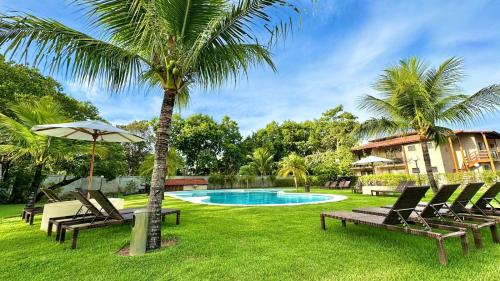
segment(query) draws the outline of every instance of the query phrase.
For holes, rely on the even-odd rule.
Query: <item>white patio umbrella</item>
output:
[[[92,156],[90,164],[89,180],[88,190],[92,189],[93,174],[96,142],[98,141],[107,142],[140,142],[145,140],[127,131],[96,120],[89,120],[85,121],[57,124],[36,125],[31,130],[38,134],[43,135],[70,139],[92,141],[93,143],[92,152]]]
[[[364,158],[363,158],[353,163],[355,165],[364,165],[378,163],[391,163],[395,161],[388,159],[376,156],[369,156]]]

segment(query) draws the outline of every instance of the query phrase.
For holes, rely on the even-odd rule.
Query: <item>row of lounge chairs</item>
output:
[[[73,216],[54,217],[49,219],[47,235],[51,236],[55,226],[56,232],[56,242],[64,243],[67,231],[72,231],[72,239],[71,248],[76,250],[79,231],[129,223],[133,220],[133,213],[140,208],[116,209],[106,196],[99,190],[89,190],[88,192],[92,198],[99,204],[95,205],[83,194],[78,190],[71,193],[82,204],[79,210]],[[176,224],[180,223],[180,209],[161,208],[162,221],[165,221],[165,216],[171,214],[176,215]],[[49,202],[57,202],[57,196],[46,190],[42,190],[49,199]],[[31,216],[31,221],[34,219]]]
[[[341,180],[339,181],[329,181],[325,183],[324,188],[329,189],[345,189],[349,188],[351,181],[349,180]]]
[[[460,238],[463,253],[466,257],[469,252],[466,231],[472,231],[476,248],[483,248],[480,230],[489,226],[494,244],[500,242],[496,225],[500,222],[499,209],[493,206],[492,201],[500,202],[495,198],[500,191],[500,183],[493,184],[474,204],[471,200],[484,183],[468,183],[452,203],[448,205],[447,201],[458,188],[460,184],[443,185],[428,203],[419,203],[428,190],[430,186],[413,186],[405,188],[394,205],[355,209],[351,212],[347,211],[321,212],[321,229],[326,230],[325,217],[340,220],[345,228],[347,221],[356,224],[363,224],[386,229],[435,239],[437,243],[439,262],[445,266],[448,262],[444,246],[445,239],[452,238]]]

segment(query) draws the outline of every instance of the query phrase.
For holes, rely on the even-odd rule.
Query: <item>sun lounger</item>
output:
[[[477,200],[469,210],[469,212],[481,214],[491,216],[500,216],[500,208],[496,207],[492,204],[492,200],[498,204],[500,204],[496,197],[500,191],[500,182],[496,182]]]
[[[328,189],[331,183],[331,181],[327,181],[324,185],[324,188],[327,189]]]
[[[395,190],[371,190],[371,194],[372,196],[387,195],[393,195],[402,193],[406,187],[415,185],[415,182],[413,181],[402,181],[396,186]]]
[[[444,246],[444,240],[453,237],[457,237],[461,239],[462,250],[464,255],[468,255],[468,244],[465,229],[453,226],[441,225],[428,222],[417,213],[415,213],[419,218],[417,223],[414,226],[415,221],[410,221],[409,218],[414,211],[418,203],[428,190],[430,186],[420,186],[416,187],[409,187],[405,189],[394,205],[386,216],[373,215],[346,211],[324,212],[321,213],[321,225],[322,229],[326,229],[325,220],[326,217],[341,220],[342,226],[346,227],[346,222],[352,222],[355,224],[363,224],[395,231],[403,232],[408,234],[426,237],[436,239],[438,250],[439,263],[447,265],[447,258]],[[440,232],[433,231],[433,228],[441,230]]]
[[[139,208],[132,208],[120,210],[117,210],[103,193],[98,190],[88,191],[97,202],[101,208],[101,210],[97,209],[89,200],[77,192],[74,193],[75,197],[82,202],[82,204],[89,212],[83,217],[78,217],[70,220],[65,219],[59,220],[56,218],[51,222],[55,225],[57,220],[58,237],[61,244],[65,241],[65,234],[67,230],[73,230],[72,249],[76,249],[77,240],[80,229],[81,230],[89,229],[121,224],[132,221],[133,216],[133,212]],[[170,209],[162,208],[162,221],[164,221],[166,215],[172,214],[176,214],[176,224],[180,224],[180,210],[176,209]],[[49,220],[49,232],[52,227]]]
[[[53,190],[48,189],[44,188],[42,188],[41,191],[45,194],[48,199],[48,201],[49,203],[58,202],[62,201]]]
[[[432,223],[448,225],[469,229],[473,235],[476,248],[482,248],[481,231],[482,228],[489,227],[491,231],[492,238],[494,243],[499,243],[499,238],[497,232],[497,225],[496,221],[483,218],[469,218],[460,216],[453,212],[442,212],[441,210],[447,207],[447,201],[460,185],[458,184],[452,184],[450,185],[443,185],[426,206],[420,210],[415,210],[416,214],[411,214],[408,220],[417,221],[421,217]],[[353,209],[353,212],[375,215],[386,216],[390,213],[391,209],[379,207],[369,207],[365,208]]]
[[[43,207],[35,207],[31,208],[25,207],[22,212],[21,217],[25,222],[31,224],[29,225],[33,225],[35,215],[38,214],[42,214],[43,212]]]
[[[329,188],[330,189],[335,189],[337,187],[338,183],[337,181],[334,181],[330,183]]]

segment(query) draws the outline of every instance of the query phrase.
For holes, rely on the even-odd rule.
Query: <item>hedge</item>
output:
[[[375,186],[395,186],[402,181],[414,181],[418,184],[420,176],[420,184],[428,184],[427,174],[416,175],[400,174],[377,174],[375,175],[367,175],[359,176],[358,178],[364,185]],[[481,173],[467,172],[458,173],[436,174],[434,176],[438,184],[451,183],[462,183],[466,178],[470,181],[484,182],[486,185],[490,185],[495,182],[500,178],[500,171],[495,172],[489,171],[485,171]]]

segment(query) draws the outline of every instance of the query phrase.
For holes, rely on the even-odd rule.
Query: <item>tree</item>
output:
[[[133,121],[132,123],[125,125],[119,127],[128,131],[143,138],[146,141],[134,143],[123,143],[122,145],[125,151],[125,156],[126,162],[128,167],[127,172],[128,175],[136,175],[141,164],[145,159],[147,155],[151,153],[153,149],[154,139],[154,132],[150,122],[145,120],[139,121]]]
[[[252,155],[247,156],[251,161],[250,165],[251,165],[260,176],[264,177],[271,174],[273,162],[273,155],[268,149],[264,148],[258,148],[253,151]]]
[[[176,176],[178,172],[185,168],[185,164],[184,160],[179,153],[174,147],[170,147],[168,152],[167,159],[168,166],[167,167],[167,177],[171,177]],[[154,163],[154,155],[149,153],[145,158],[138,170],[140,176],[147,180],[150,180],[153,171]]]
[[[297,153],[292,153],[285,157],[279,162],[278,166],[279,166],[277,174],[280,176],[286,177],[291,174],[292,174],[294,181],[295,187],[298,192],[298,179],[302,179],[303,181],[307,183],[308,174],[306,164],[304,158],[300,157]]]
[[[62,86],[52,78],[41,74],[38,69],[5,61],[5,57],[0,54],[0,104],[5,105],[9,103],[15,103],[45,96],[51,96],[60,106],[64,112],[75,120],[98,119],[98,110],[89,102],[81,102],[63,93]],[[0,107],[0,112],[14,119],[15,115],[6,107]]]
[[[34,161],[35,171],[29,188],[30,192],[35,194],[40,186],[43,178],[42,172],[45,164],[49,161],[66,157],[69,150],[76,149],[76,146],[70,147],[61,142],[61,140],[35,134],[31,130],[32,126],[42,124],[67,122],[69,119],[62,114],[61,106],[50,97],[43,97],[38,100],[26,101],[8,105],[9,111],[16,116],[19,122],[1,113],[0,114],[0,126],[7,136],[7,143],[0,145],[0,154],[5,155],[12,161],[16,161],[25,157],[31,157]],[[30,200],[27,205],[32,208],[35,200]]]
[[[83,82],[103,81],[111,90],[118,90],[141,83],[158,86],[164,91],[156,137],[154,165],[148,207],[151,213],[148,231],[147,250],[161,248],[161,212],[166,166],[166,159],[170,137],[172,112],[177,101],[185,100],[191,87],[207,88],[220,86],[229,79],[237,80],[238,76],[254,65],[265,64],[275,69],[269,49],[277,39],[289,33],[293,17],[298,10],[286,0],[242,0],[238,1],[220,0],[174,0],[170,1],[156,0],[145,1],[141,0],[120,1],[116,0],[77,0],[72,2],[86,10],[92,26],[107,36],[98,39],[70,28],[52,19],[43,19],[30,14],[14,14],[0,17],[0,44],[13,54],[20,54],[27,58],[33,58],[35,63],[46,62],[50,69],[66,73]]]
[[[199,175],[206,175],[212,173],[235,174],[244,160],[244,152],[241,145],[242,139],[237,123],[225,115],[219,124],[211,116],[200,114],[195,114],[184,119],[177,115],[173,118],[172,127],[173,133],[171,145],[177,148],[180,153],[185,156],[187,169],[190,174]]]
[[[462,62],[460,58],[453,57],[446,60],[437,68],[429,68],[418,58],[412,57],[405,60],[400,61],[398,65],[386,69],[375,84],[375,89],[380,92],[381,98],[368,95],[362,98],[359,108],[381,117],[369,119],[360,126],[360,133],[369,136],[383,135],[399,133],[406,133],[413,131],[419,135],[422,148],[426,172],[433,191],[437,192],[438,188],[432,172],[431,162],[428,150],[428,140],[439,144],[443,143],[447,137],[453,136],[453,132],[445,125],[466,126],[487,114],[498,110],[500,103],[500,85],[491,85],[470,96],[462,94],[457,84],[463,78]]]

